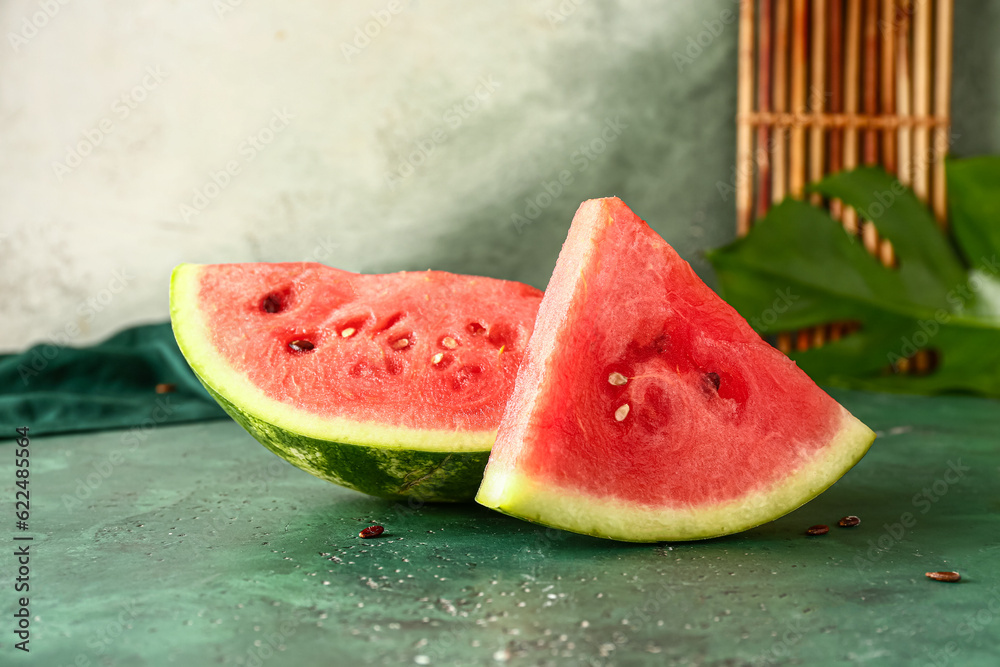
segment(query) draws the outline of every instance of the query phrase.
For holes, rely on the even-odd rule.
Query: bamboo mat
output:
[[[881,165],[929,205],[943,230],[947,224],[945,161],[949,143],[953,0],[742,0],[739,30],[737,145],[737,234],[747,234],[755,221],[786,196],[804,198],[806,184],[821,179],[824,175],[865,165]],[[826,201],[814,192],[808,201],[826,208],[886,266],[896,265],[892,244],[880,237],[874,225],[837,200]],[[858,329],[858,323],[835,322],[805,330],[779,333],[775,342],[783,352],[802,351],[836,340]],[[899,370],[923,373],[933,369],[934,354],[925,349]]]

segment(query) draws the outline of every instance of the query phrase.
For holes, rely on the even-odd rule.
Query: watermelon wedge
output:
[[[737,312],[717,296],[676,252],[617,198],[585,201],[577,212],[548,287],[477,498],[481,504],[521,518],[570,531],[628,541],[692,540],[736,533],[784,515],[827,489],[863,456],[875,434],[819,388],[793,362],[760,338]]]
[[[542,296],[539,290],[521,283],[431,271],[362,276],[313,263],[264,264],[180,265],[174,271],[171,284],[171,321],[180,350],[207,389],[236,421],[273,452],[316,476],[375,496],[439,501],[471,500],[477,489]]]

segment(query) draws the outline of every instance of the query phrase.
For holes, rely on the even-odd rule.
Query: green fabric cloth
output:
[[[204,389],[186,363],[175,342],[169,322],[126,329],[95,346],[83,348],[60,347],[48,344],[38,345],[18,354],[0,356],[0,434],[13,434],[15,427],[28,426],[32,435],[119,428],[148,429],[151,425],[186,422],[227,417],[223,411]],[[174,392],[158,394],[156,390],[158,384],[175,384]]]

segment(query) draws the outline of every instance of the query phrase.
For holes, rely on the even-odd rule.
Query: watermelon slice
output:
[[[571,531],[627,541],[692,540],[738,532],[784,515],[827,489],[864,455],[875,434],[814,384],[797,365],[760,338],[744,319],[701,281],[685,261],[618,198],[587,201],[578,209],[547,290],[476,501],[482,504],[528,520]]]
[[[313,263],[181,265],[172,273],[171,308],[173,328],[181,351],[206,388],[236,421],[273,452],[316,476],[373,495],[390,498],[414,497],[428,501],[470,500],[476,492],[542,296],[541,291],[521,283],[431,271],[362,276]]]

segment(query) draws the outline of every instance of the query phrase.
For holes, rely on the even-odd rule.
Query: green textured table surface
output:
[[[0,636],[0,663],[46,665],[473,665],[816,664],[997,665],[1000,646],[1000,402],[838,392],[837,398],[881,435],[866,458],[831,490],[787,517],[737,536],[695,543],[632,545],[551,531],[473,506],[408,506],[372,499],[314,478],[278,460],[230,421],[157,428],[135,440],[120,431],[32,439],[30,524],[30,557],[30,654],[15,650],[10,628]],[[0,473],[13,489],[13,446],[0,448]],[[927,570],[959,570],[964,578],[958,585],[929,581]],[[362,541],[356,533],[369,522],[385,524],[386,536]],[[16,595],[6,583],[2,607],[7,629],[16,608]],[[806,537],[804,529],[819,522],[832,525],[827,536]],[[853,529],[835,527],[838,518],[857,513],[863,524]],[[5,573],[14,569],[12,526],[3,560]]]

